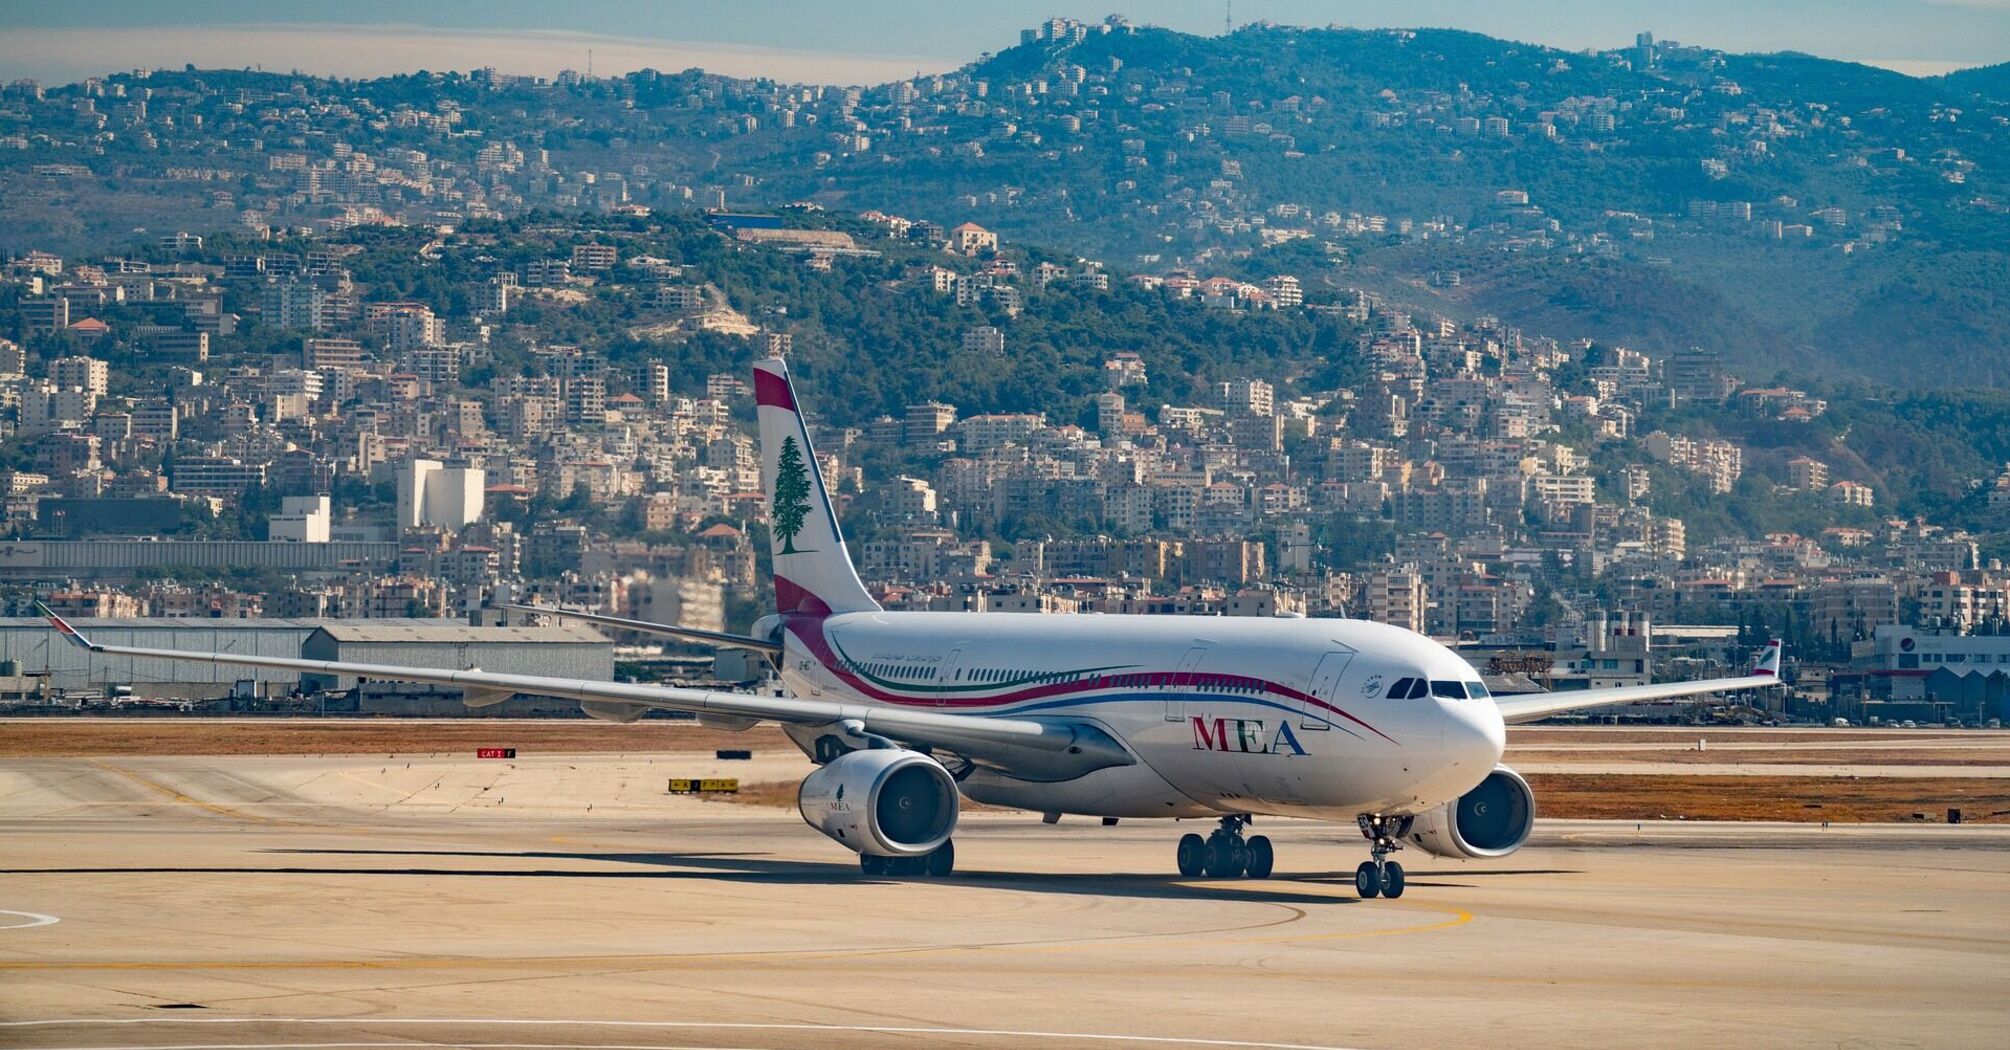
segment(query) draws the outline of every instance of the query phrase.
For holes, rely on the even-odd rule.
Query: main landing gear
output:
[[[910,857],[891,857],[860,853],[859,858],[861,871],[864,875],[878,877],[910,877],[921,876],[943,878],[953,874],[955,853],[952,839],[928,854]]]
[[[1248,815],[1238,814],[1223,817],[1217,830],[1204,839],[1200,835],[1190,833],[1182,837],[1177,848],[1178,871],[1185,877],[1235,878],[1245,876],[1260,879],[1268,878],[1273,870],[1274,852],[1270,839],[1260,835],[1244,839],[1242,829],[1252,821]]]
[[[1359,896],[1364,899],[1372,899],[1378,896],[1394,899],[1402,896],[1405,889],[1405,875],[1403,867],[1397,862],[1387,859],[1389,854],[1402,848],[1397,839],[1407,830],[1410,818],[1362,814],[1357,819],[1361,832],[1371,843],[1371,860],[1360,865],[1355,872],[1355,883]]]

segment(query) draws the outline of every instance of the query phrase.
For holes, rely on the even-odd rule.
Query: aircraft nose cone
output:
[[[1415,769],[1418,779],[1412,789],[1416,805],[1430,806],[1456,799],[1480,783],[1498,765],[1505,746],[1505,728],[1498,710],[1491,700],[1446,700],[1438,700],[1438,747],[1436,761]]]
[[[1499,763],[1505,747],[1505,726],[1497,708],[1490,699],[1444,704],[1448,717],[1444,726],[1443,743],[1447,760],[1462,771],[1490,770]]]

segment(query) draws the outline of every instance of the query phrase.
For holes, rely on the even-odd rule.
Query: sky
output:
[[[535,0],[211,0],[198,4],[156,0],[73,0],[47,5],[0,1],[0,81],[31,77],[52,84],[127,69],[171,66],[248,67],[348,76],[493,66],[506,72],[546,75],[568,68],[611,74],[646,67],[673,70],[697,66],[720,73],[832,84],[872,83],[960,66],[976,56],[1016,44],[1019,30],[1054,15],[1095,19],[1119,9],[1134,20],[1197,33],[1221,33],[1228,0],[1133,0],[1127,11],[1111,0],[1087,8],[1074,0],[743,0],[608,0],[566,4]],[[1742,52],[1794,50],[1922,75],[2010,60],[2010,0],[1232,0],[1235,24],[1261,20],[1307,26],[1450,27],[1571,49],[1623,46],[1644,29],[1660,38]]]

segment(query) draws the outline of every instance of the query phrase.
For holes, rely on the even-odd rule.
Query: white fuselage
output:
[[[1350,820],[1362,813],[1406,814],[1448,802],[1476,786],[1496,766],[1504,747],[1504,724],[1490,697],[1458,698],[1446,683],[1477,684],[1480,676],[1450,650],[1412,631],[1360,620],[905,612],[857,612],[784,619],[783,682],[797,696],[970,714],[1088,720],[1122,743],[1138,762],[1055,782],[1034,782],[981,769],[963,781],[964,792],[976,801],[1047,811],[1125,817],[1250,813]],[[1438,682],[1440,695],[1391,694],[1393,686],[1418,680]]]

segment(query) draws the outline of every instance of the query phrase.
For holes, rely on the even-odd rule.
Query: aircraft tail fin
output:
[[[763,489],[770,509],[771,555],[779,613],[824,613],[879,610],[878,605],[863,586],[851,562],[783,360],[774,357],[755,364],[754,382],[760,433]]]
[[[1756,665],[1750,672],[1752,676],[1769,676],[1777,678],[1779,674],[1782,651],[1782,641],[1773,638],[1761,651]]]

